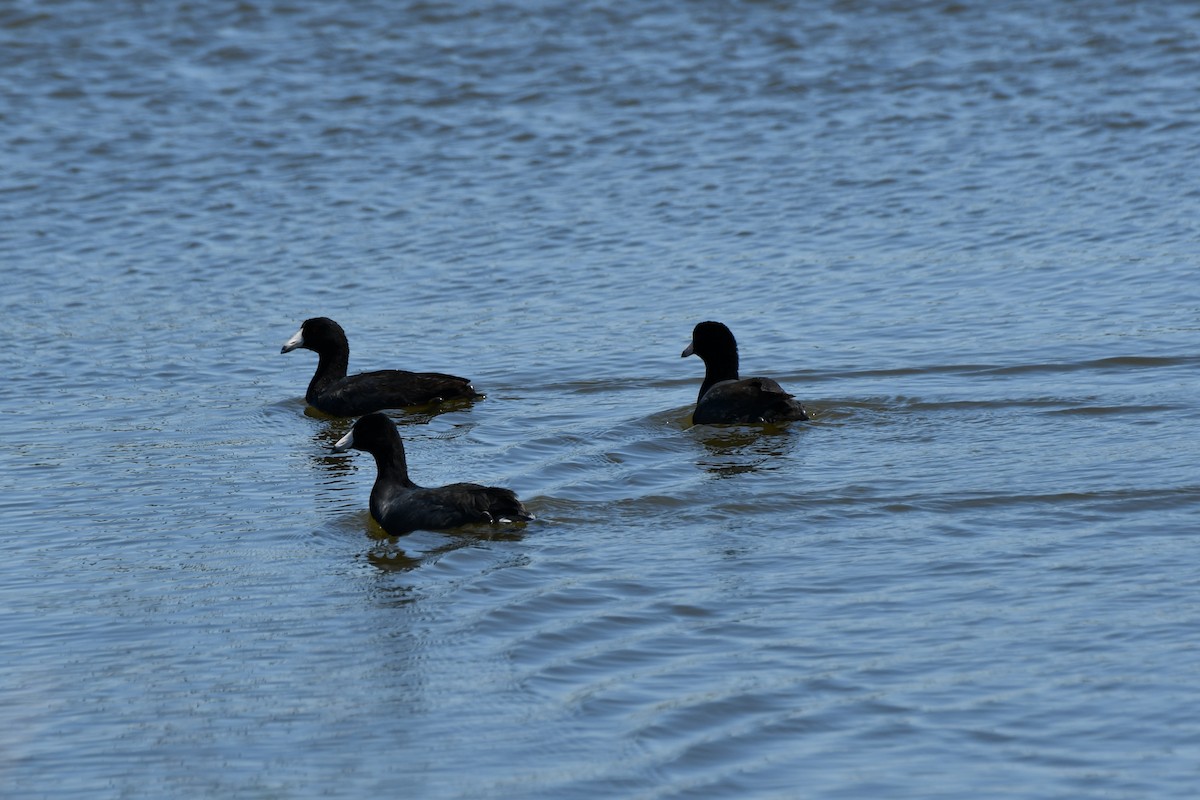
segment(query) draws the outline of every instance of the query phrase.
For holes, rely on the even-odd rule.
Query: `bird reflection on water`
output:
[[[772,471],[780,469],[781,465],[800,440],[798,432],[783,424],[760,424],[753,425],[721,427],[709,426],[696,426],[689,431],[705,449],[706,454],[697,460],[697,465],[721,478],[760,471]]]
[[[441,541],[429,549],[419,550],[410,547],[408,551],[400,545],[401,541],[409,540],[409,536],[399,537],[389,536],[368,514],[365,530],[372,543],[364,555],[367,562],[382,572],[409,572],[430,563],[452,552],[487,541],[498,541],[513,542],[520,541],[524,535],[516,526],[498,528],[484,524],[462,528],[452,532],[434,534]]]

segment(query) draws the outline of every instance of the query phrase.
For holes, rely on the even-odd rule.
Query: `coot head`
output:
[[[706,321],[697,324],[694,328],[691,342],[681,354],[681,358],[697,354],[703,361],[708,361],[715,356],[720,359],[728,359],[731,355],[735,364],[737,359],[737,346],[735,338],[727,326],[722,323],[713,321]]]
[[[281,353],[287,353],[299,348],[307,349],[320,353],[341,347],[348,347],[345,332],[338,323],[328,317],[318,317],[305,320],[297,333],[290,338],[282,347]]]
[[[349,432],[333,445],[334,452],[344,452],[350,449],[355,449],[373,453],[379,452],[389,446],[394,447],[399,437],[394,424],[385,414],[375,412],[366,415],[357,420]]]

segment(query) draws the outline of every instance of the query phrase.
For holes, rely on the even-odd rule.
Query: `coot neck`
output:
[[[397,484],[410,488],[418,488],[409,478],[404,445],[396,430],[391,430],[383,446],[372,451],[377,467],[377,476],[375,485]]]
[[[309,403],[313,403],[314,398],[320,394],[331,385],[345,378],[348,370],[348,359],[349,355],[347,346],[318,352],[319,359],[317,368],[307,390],[306,397]]]
[[[738,380],[739,376],[738,352],[734,349],[713,353],[704,359],[706,368],[705,378],[700,388],[697,400],[698,403],[713,385],[720,382],[730,380]]]

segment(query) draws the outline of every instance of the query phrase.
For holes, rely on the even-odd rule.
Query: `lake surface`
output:
[[[91,2],[12,0],[0,6],[0,252],[4,387],[0,397],[0,794],[7,798],[227,797],[1193,798],[1200,786],[1200,181],[1200,11],[1193,3],[741,2]],[[278,351],[306,316],[335,317],[350,335],[352,371],[397,367],[468,375],[487,398],[434,413],[396,413],[419,484],[473,480],[515,488],[539,519],[526,525],[385,537],[367,516],[371,458],[328,451],[351,422],[306,414],[303,396],[316,356]],[[778,428],[689,426],[703,364],[678,356],[701,319],[724,320],[739,338],[744,375],[771,375],[804,401],[815,421]]]

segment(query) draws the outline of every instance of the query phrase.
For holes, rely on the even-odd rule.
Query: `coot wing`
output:
[[[387,497],[380,497],[373,512],[381,526],[392,535],[402,535],[415,530],[443,530],[470,524],[533,519],[511,490],[468,483],[459,483],[435,488],[414,488],[388,493]]]
[[[809,419],[801,404],[775,381],[768,378],[747,378],[721,382],[713,385],[697,404],[693,417],[693,424],[733,424],[805,420]]]
[[[464,514],[475,518],[470,521],[484,521],[488,522],[528,520],[534,519],[511,489],[487,486],[471,483],[457,483],[431,490],[441,492],[448,506],[461,508]]]
[[[399,408],[458,398],[471,398],[479,396],[467,379],[440,373],[418,373],[400,370],[381,370],[348,376],[320,393],[312,404],[326,413],[341,416],[357,416],[380,410]]]

